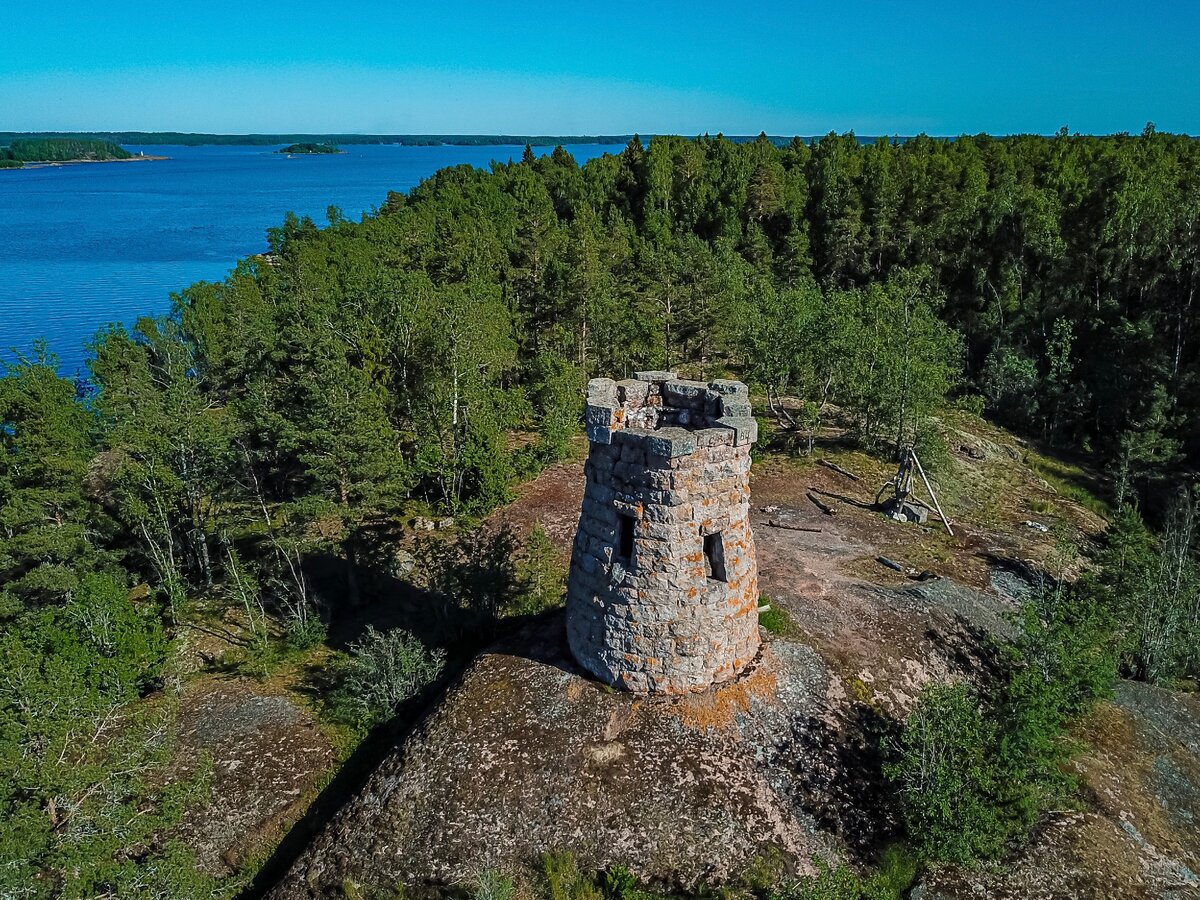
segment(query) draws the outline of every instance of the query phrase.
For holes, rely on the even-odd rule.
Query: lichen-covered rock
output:
[[[238,871],[246,860],[262,854],[301,816],[336,760],[336,752],[309,712],[286,696],[265,691],[259,683],[241,679],[223,680],[202,679],[190,685],[181,708],[177,777],[194,777],[199,767],[207,764],[212,786],[210,802],[187,809],[176,835],[194,849],[201,869],[215,876],[226,876]]]
[[[338,896],[346,883],[369,891],[405,885],[452,884],[490,868],[536,863],[541,853],[567,847],[587,868],[628,865],[638,876],[689,886],[730,879],[775,847],[799,871],[808,871],[814,855],[830,856],[840,842],[820,831],[805,806],[810,791],[791,773],[815,769],[796,737],[821,719],[829,677],[818,657],[802,645],[779,642],[765,644],[761,655],[739,679],[700,694],[648,697],[608,690],[576,669],[564,644],[562,613],[555,613],[521,637],[479,658],[408,743],[380,766],[356,798],[327,825],[270,896],[276,900]]]
[[[567,603],[569,643],[578,663],[606,683],[633,691],[675,693],[702,689],[734,677],[752,660],[759,649],[757,568],[749,519],[749,448],[757,434],[743,383],[724,380],[709,383],[676,379],[672,373],[648,372],[631,381],[591,380],[585,416],[591,442],[580,521],[573,548]]]

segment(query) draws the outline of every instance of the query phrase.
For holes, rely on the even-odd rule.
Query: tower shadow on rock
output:
[[[461,668],[456,668],[429,685],[399,706],[394,717],[385,724],[375,729],[359,744],[309,806],[302,817],[290,828],[255,875],[250,884],[237,896],[237,900],[259,900],[267,895],[302,855],[315,836],[328,826],[335,816],[360,794],[377,768],[407,740],[436,708],[438,701],[450,685],[461,676]]]
[[[305,572],[327,612],[328,644],[335,649],[346,650],[363,637],[369,626],[381,631],[402,629],[412,634],[426,647],[446,649],[451,655],[478,652],[496,636],[498,624],[495,616],[478,608],[458,602],[458,598],[430,590],[374,565],[357,565],[355,571],[360,591],[358,603],[348,602],[345,586],[346,560],[332,554],[313,554],[305,559]]]

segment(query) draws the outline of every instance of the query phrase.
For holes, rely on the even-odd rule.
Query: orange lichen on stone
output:
[[[769,702],[776,695],[777,679],[764,657],[760,656],[760,662],[734,680],[718,685],[711,691],[686,695],[673,702],[669,708],[691,729],[736,729],[736,716],[748,713],[754,700]],[[738,661],[734,663],[739,668],[745,667],[747,661]]]

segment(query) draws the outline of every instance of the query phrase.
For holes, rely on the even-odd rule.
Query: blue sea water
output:
[[[27,352],[39,336],[47,339],[66,375],[83,368],[87,344],[100,327],[111,322],[133,323],[139,316],[167,312],[170,294],[198,281],[224,278],[239,258],[265,250],[267,228],[279,225],[288,210],[325,224],[327,207],[337,206],[351,220],[384,204],[388,190],[406,191],[440,168],[465,163],[486,168],[492,160],[520,159],[522,146],[449,146],[349,145],[341,155],[285,156],[274,152],[278,146],[128,147],[169,160],[0,170],[0,359],[11,359],[12,350]],[[572,145],[567,148],[579,162],[622,148],[611,145]]]

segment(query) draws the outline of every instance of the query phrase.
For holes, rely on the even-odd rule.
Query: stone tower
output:
[[[758,433],[744,383],[722,379],[708,383],[680,380],[671,372],[639,372],[632,380],[593,379],[588,386],[586,417],[590,445],[584,498],[574,546],[567,595],[567,638],[577,662],[603,681],[628,690],[673,693],[702,689],[735,676],[756,654],[759,648],[757,570],[749,519],[749,450]]]

